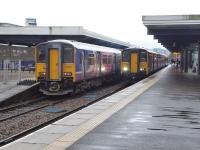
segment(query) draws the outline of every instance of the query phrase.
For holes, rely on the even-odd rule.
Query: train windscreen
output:
[[[63,50],[64,63],[74,63],[74,48],[71,46],[65,46]]]
[[[124,62],[128,62],[129,60],[129,55],[128,51],[123,51],[122,54],[122,61]]]

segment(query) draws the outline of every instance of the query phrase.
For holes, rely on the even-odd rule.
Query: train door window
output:
[[[64,63],[74,63],[74,51],[73,47],[69,46],[65,46],[67,47],[64,47],[63,51]]]
[[[81,51],[79,54],[79,64],[82,64],[82,56],[83,58]]]
[[[89,54],[88,61],[88,65],[94,65],[94,54]]]
[[[46,58],[46,50],[44,46],[40,46],[38,47],[37,48],[37,63],[45,63],[46,61],[45,56]]]
[[[103,55],[103,64],[108,64],[108,56],[107,55]]]
[[[157,60],[157,56],[155,54],[154,56],[154,60],[156,61]]]
[[[108,57],[108,64],[112,64],[112,56],[110,54]]]
[[[128,62],[129,58],[129,55],[128,50],[127,52],[126,50],[122,52],[122,61],[124,62]]]
[[[97,64],[100,64],[101,60],[100,59],[100,52],[97,52],[96,54],[96,58]]]
[[[145,51],[141,51],[140,54],[140,62],[146,62],[147,60],[147,53]]]

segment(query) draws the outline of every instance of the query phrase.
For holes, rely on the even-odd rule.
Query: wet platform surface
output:
[[[131,150],[129,149],[140,150],[195,150],[200,149],[200,77],[179,72],[176,68],[170,67],[162,76],[159,81],[129,104],[97,127],[67,149],[72,150],[100,150],[104,149],[115,150]]]

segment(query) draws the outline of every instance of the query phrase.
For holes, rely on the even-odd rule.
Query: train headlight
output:
[[[128,71],[128,67],[123,67],[123,71]]]
[[[72,76],[72,73],[70,72],[64,72],[64,76]]]
[[[39,76],[44,77],[46,77],[46,72],[39,72]]]
[[[140,71],[144,71],[144,68],[140,68]]]
[[[39,72],[38,80],[45,80],[46,78],[46,72]]]

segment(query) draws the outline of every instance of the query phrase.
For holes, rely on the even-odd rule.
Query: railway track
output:
[[[45,96],[43,97],[35,98],[29,101],[22,102],[18,104],[13,104],[13,105],[2,108],[0,108],[0,113],[14,109],[15,109],[26,106],[30,105],[34,103],[36,103],[40,101],[46,99],[44,98],[48,98]]]
[[[71,114],[92,104],[118,91],[126,87],[128,85],[124,83],[119,83],[112,86],[106,87],[102,87],[79,95],[74,97],[70,96],[67,98],[62,97],[62,98],[55,100],[50,99],[46,98],[46,100],[44,97],[39,100],[35,100],[38,102],[32,104],[30,103],[24,104],[26,105],[21,105],[14,107],[7,108],[3,110],[3,109],[0,110],[0,114],[4,112],[5,113],[5,111],[9,112],[12,114],[5,117],[0,117],[0,146],[4,145],[15,140],[32,132],[45,126],[62,118]],[[63,110],[62,112],[58,113],[50,113],[45,110],[52,109],[53,108]],[[19,112],[16,115],[15,112]],[[27,107],[22,107],[25,106]]]

